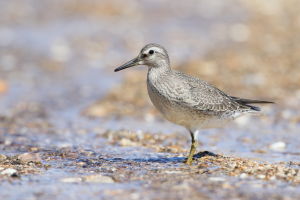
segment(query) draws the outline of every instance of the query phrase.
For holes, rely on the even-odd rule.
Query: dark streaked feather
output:
[[[240,104],[247,106],[256,111],[260,111],[260,108],[255,106],[249,105],[250,104],[272,104],[275,102],[260,100],[255,100],[247,99],[236,97],[230,96],[233,100]]]
[[[269,101],[259,100],[246,99],[237,97],[231,96],[232,99],[240,103],[245,104],[254,104],[265,103],[269,103],[273,104],[274,102]]]

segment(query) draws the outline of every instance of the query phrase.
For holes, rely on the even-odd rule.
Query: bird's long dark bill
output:
[[[117,72],[124,69],[138,65],[139,59],[137,58],[139,57],[135,58],[131,60],[123,65],[115,69],[114,72]]]

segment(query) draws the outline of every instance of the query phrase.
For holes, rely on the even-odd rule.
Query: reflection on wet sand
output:
[[[132,1],[125,3],[119,0],[107,1],[29,1],[0,1],[0,112],[0,197],[6,199],[31,198],[52,199],[57,197],[71,199],[104,198],[116,199],[120,198],[135,199],[147,198],[174,199],[188,198],[193,199],[299,199],[299,136],[300,119],[298,114],[300,98],[299,36],[300,28],[298,15],[300,6],[298,1],[241,1],[237,0],[213,1],[165,2]],[[217,156],[206,155],[196,159],[195,164],[190,167],[183,164],[189,142],[184,130],[163,120],[148,100],[145,83],[145,69],[127,71],[124,76],[113,74],[113,69],[126,58],[136,55],[138,49],[150,42],[160,43],[169,48],[173,66],[181,71],[201,77],[232,95],[275,100],[277,105],[264,108],[261,116],[242,118],[225,129],[203,131],[199,137],[201,151],[214,152]]]

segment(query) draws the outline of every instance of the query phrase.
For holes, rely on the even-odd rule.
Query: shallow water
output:
[[[0,76],[8,85],[7,91],[0,94],[1,127],[0,132],[0,144],[1,154],[12,156],[31,151],[34,146],[41,157],[43,165],[51,165],[40,169],[39,173],[22,173],[19,178],[1,179],[0,199],[75,199],[90,198],[117,199],[121,197],[130,199],[181,198],[209,198],[214,199],[240,197],[246,199],[276,197],[299,197],[300,191],[299,186],[278,180],[267,181],[255,178],[243,179],[218,173],[201,174],[197,163],[190,167],[182,163],[188,151],[189,136],[183,128],[158,119],[138,119],[129,116],[122,118],[111,117],[96,119],[88,118],[81,113],[86,107],[103,96],[116,85],[122,82],[122,74],[112,72],[115,66],[134,55],[144,42],[172,43],[170,50],[174,57],[174,63],[179,63],[186,59],[202,55],[209,49],[219,43],[226,44],[226,39],[217,34],[214,30],[246,20],[246,14],[241,6],[228,0],[229,7],[225,3],[207,4],[211,1],[201,1],[197,8],[177,2],[171,5],[171,12],[167,13],[167,5],[161,7],[156,3],[144,2],[140,4],[133,1],[128,13],[120,14],[127,20],[120,20],[120,16],[95,12],[92,7],[84,8],[76,7],[74,1],[23,1],[1,1],[0,53]],[[274,123],[275,114],[282,111],[275,106],[265,108],[265,116],[253,116],[242,119],[223,129],[205,130],[199,137],[201,149],[228,156],[248,158],[272,163],[292,161],[291,167],[299,170],[300,154],[299,123],[290,123],[285,120]],[[115,139],[106,132],[124,130],[135,132],[141,139]],[[112,182],[106,183],[102,179],[95,182],[84,181],[84,177],[90,174],[100,174],[113,178]],[[100,8],[106,6],[115,12],[119,11],[122,0],[95,4]],[[147,132],[155,138],[162,134],[167,139],[150,145],[145,136]],[[283,142],[287,147],[272,150],[269,146],[277,142]],[[162,8],[161,16],[157,16],[153,11]],[[172,146],[170,151],[155,149]],[[18,16],[13,8],[21,10]],[[181,15],[177,16],[178,9],[182,10]],[[66,178],[78,178],[67,182]],[[141,30],[142,35],[133,30]],[[49,11],[44,13],[46,5]],[[155,24],[160,19],[160,25]]]

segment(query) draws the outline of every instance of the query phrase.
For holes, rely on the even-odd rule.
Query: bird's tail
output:
[[[258,111],[260,111],[260,108],[256,106],[250,105],[251,104],[272,104],[275,102],[260,100],[255,100],[247,99],[236,97],[231,96],[232,99],[240,104],[241,104],[250,108],[253,110]]]

